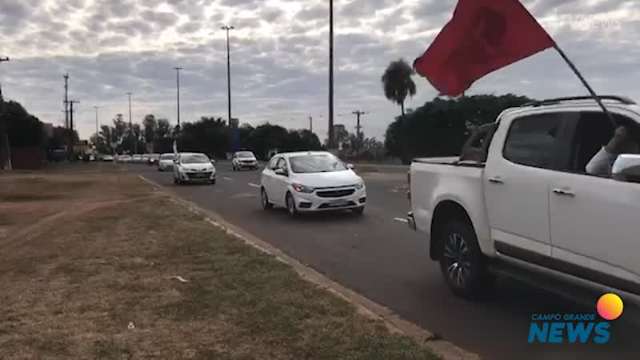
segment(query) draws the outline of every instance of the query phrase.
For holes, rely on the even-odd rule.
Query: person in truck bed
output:
[[[610,177],[612,172],[612,168],[616,160],[620,154],[636,154],[640,153],[640,141],[637,127],[632,125],[622,125],[616,128],[614,135],[607,145],[602,148],[590,161],[586,167],[586,172],[591,175],[606,177]]]

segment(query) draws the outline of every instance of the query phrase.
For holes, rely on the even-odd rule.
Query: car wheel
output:
[[[298,212],[295,205],[295,202],[291,193],[287,193],[285,201],[286,202],[287,210],[290,216],[294,217],[298,215]]]
[[[445,224],[440,234],[442,243],[442,252],[440,258],[440,264],[441,270],[446,281],[453,293],[459,296],[470,298],[480,294],[490,277],[487,273],[486,268],[485,260],[478,244],[476,235],[472,226],[467,221],[453,220]]]
[[[261,203],[264,210],[269,210],[273,208],[273,204],[269,202],[268,196],[264,188],[262,188],[261,191]]]
[[[216,179],[212,179],[214,180],[210,180],[209,182],[211,185],[215,185],[216,183]]]
[[[359,216],[362,216],[364,213],[365,207],[363,206],[361,207],[360,207],[352,209],[353,213]]]
[[[181,182],[178,178],[174,177],[174,184],[176,185],[180,185],[181,183]]]

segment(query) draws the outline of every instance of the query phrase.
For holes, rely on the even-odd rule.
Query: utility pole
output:
[[[175,67],[176,73],[177,94],[177,124],[179,128],[181,123],[180,120],[180,92],[180,71],[184,69],[181,67]]]
[[[96,118],[96,142],[99,135],[99,118],[98,116],[99,106],[94,106]]]
[[[69,106],[69,112],[68,110],[69,118],[69,150],[68,148],[69,156],[70,160],[73,159],[74,147],[75,143],[74,128],[74,104],[80,103],[78,102],[80,101],[72,100],[68,100],[67,102]]]
[[[309,116],[309,129],[312,134],[313,132],[313,117],[311,116]]]
[[[328,144],[329,150],[334,149],[335,145],[334,122],[334,21],[333,0],[329,0],[329,5],[330,9],[329,26],[329,96],[329,119],[328,126],[329,124],[328,139]]]
[[[134,155],[138,153],[137,144],[138,146],[138,140],[133,129],[132,118],[132,104],[131,106],[132,101],[131,98],[132,94],[131,92],[127,92],[128,97],[129,109],[129,126],[130,136],[133,140],[134,142],[133,147],[134,151]]]
[[[360,150],[360,148],[362,140],[362,134],[361,129],[362,131],[361,120],[361,116],[365,115],[368,113],[366,112],[358,110],[357,110],[352,113],[357,116],[357,124],[356,128],[357,132],[356,134],[357,138],[357,150]]]
[[[11,156],[10,145],[8,135],[8,127],[5,120],[3,115],[0,119],[0,170],[12,170]],[[1,85],[0,87],[0,115],[4,114],[4,100],[2,94]],[[4,62],[8,62],[10,60],[7,56],[3,58],[0,58],[0,63]]]
[[[70,125],[69,120],[69,108],[68,91],[68,87],[69,75],[68,73],[63,76],[65,82],[64,89],[64,100],[63,100],[65,116],[65,128],[69,129]]]

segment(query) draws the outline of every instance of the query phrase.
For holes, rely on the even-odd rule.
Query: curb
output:
[[[279,249],[236,226],[226,221],[218,214],[212,211],[204,209],[190,201],[185,200],[153,181],[146,178],[142,175],[138,175],[140,179],[149,184],[155,189],[167,195],[173,202],[186,208],[193,213],[203,216],[206,222],[245,243],[266,254],[273,256],[278,260],[291,266],[299,276],[321,288],[326,290],[343,299],[356,307],[358,313],[371,319],[382,321],[391,332],[407,336],[430,349],[436,355],[445,360],[481,360],[478,355],[466,351],[447,341],[441,340],[438,335],[430,332],[409,321],[403,319],[390,309],[371,300],[341,285],[286,254]]]

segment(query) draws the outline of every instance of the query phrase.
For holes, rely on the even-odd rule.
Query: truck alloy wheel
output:
[[[440,259],[441,270],[447,283],[453,292],[457,295],[465,297],[472,297],[479,294],[485,284],[485,280],[489,278],[486,272],[484,261],[473,228],[466,221],[454,220],[447,223],[441,231],[442,251]]]

